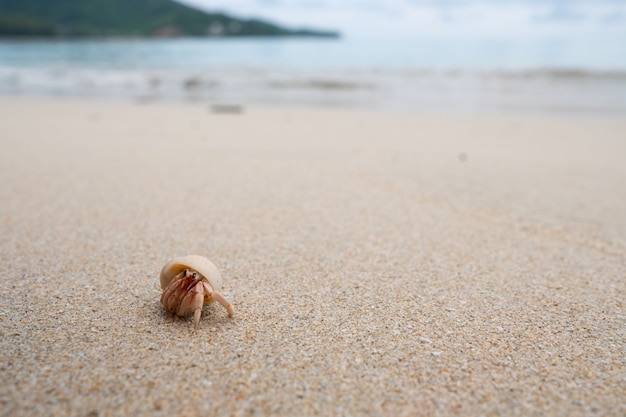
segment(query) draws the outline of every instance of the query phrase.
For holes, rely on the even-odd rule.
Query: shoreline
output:
[[[349,106],[338,104],[330,105],[326,103],[246,103],[234,101],[191,99],[160,99],[152,97],[84,97],[72,95],[35,95],[31,94],[15,95],[6,95],[0,94],[0,103],[38,103],[59,104],[64,103],[70,105],[78,103],[108,106],[135,107],[187,108],[204,109],[208,114],[219,115],[242,115],[250,111],[270,112],[305,113],[309,112],[318,113],[390,115],[403,116],[428,117],[444,119],[450,117],[456,119],[492,119],[551,120],[555,122],[569,122],[575,119],[619,122],[626,119],[626,115],[621,112],[605,111],[598,109],[594,111],[566,108],[551,110],[531,108],[501,109],[468,109],[431,107],[411,108],[395,107],[375,108],[371,107]]]

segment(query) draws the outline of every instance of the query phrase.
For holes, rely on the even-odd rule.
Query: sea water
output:
[[[216,38],[62,40],[0,40],[0,95],[21,95],[68,96],[149,100],[188,100],[236,104],[334,106],[431,110],[556,111],[573,111],[626,114],[626,56],[621,39],[565,38],[438,38],[412,39]]]

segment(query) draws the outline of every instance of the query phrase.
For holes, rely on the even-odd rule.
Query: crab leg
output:
[[[196,330],[201,316],[202,308],[196,308],[194,312],[194,327],[192,331],[195,332]]]
[[[217,301],[223,306],[227,309],[228,315],[231,318],[234,314],[234,310],[231,304],[218,292],[212,289],[208,283],[203,281],[203,283],[205,290],[205,297],[211,300]]]
[[[232,306],[219,292],[215,291],[213,293],[213,298],[226,308],[229,317],[232,317],[234,314],[234,310]]]

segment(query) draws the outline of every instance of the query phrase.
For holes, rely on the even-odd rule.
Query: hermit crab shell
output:
[[[190,269],[197,272],[207,279],[210,284],[215,291],[219,292],[222,287],[222,278],[220,273],[216,266],[211,261],[204,257],[199,255],[189,255],[175,258],[168,262],[162,269],[160,275],[160,281],[162,289],[166,289],[174,278],[181,272],[186,269]]]

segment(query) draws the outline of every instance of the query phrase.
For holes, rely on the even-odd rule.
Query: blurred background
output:
[[[626,0],[306,0],[180,0],[0,0],[0,94],[4,96],[35,96],[130,99],[144,102],[170,100],[198,101],[219,105],[319,106],[430,111],[626,114]]]

